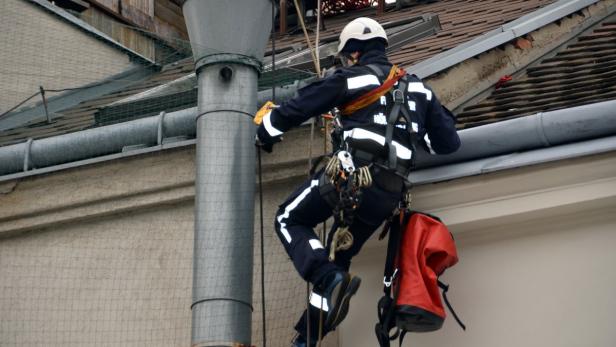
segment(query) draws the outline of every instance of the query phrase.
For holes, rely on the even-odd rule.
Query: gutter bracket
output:
[[[541,140],[544,147],[548,147],[552,146],[546,134],[544,126],[544,112],[540,112],[535,116],[537,125],[535,127],[538,137]]]
[[[164,135],[164,118],[166,114],[165,111],[161,111],[158,118],[157,137],[157,145],[161,146],[162,147]]]
[[[30,164],[31,147],[33,140],[32,138],[28,138],[27,142],[25,144],[24,158],[23,167],[23,171],[26,172],[28,171]]]

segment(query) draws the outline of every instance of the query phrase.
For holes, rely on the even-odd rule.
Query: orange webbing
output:
[[[370,91],[356,99],[341,107],[341,115],[349,115],[377,101],[382,96],[389,92],[396,82],[404,76],[406,75],[406,71],[402,68],[398,68],[395,64],[391,69],[387,78],[382,85]]]

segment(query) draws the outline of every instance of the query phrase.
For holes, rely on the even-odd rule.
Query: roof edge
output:
[[[454,66],[466,60],[535,30],[585,8],[600,1],[601,0],[560,0],[556,2],[538,10],[523,16],[515,20],[500,27],[490,31],[474,39],[407,68],[407,71],[411,71],[421,78],[425,78]]]
[[[76,26],[80,29],[102,41],[126,53],[130,56],[137,59],[137,60],[147,64],[157,65],[156,62],[125,46],[121,44],[106,34],[60,8],[51,4],[45,0],[25,0],[42,8],[47,11]]]

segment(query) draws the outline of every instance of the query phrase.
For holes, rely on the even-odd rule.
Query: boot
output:
[[[291,347],[315,347],[316,345],[316,341],[311,341],[310,345],[309,346],[306,340],[303,336],[298,334],[293,341]]]
[[[357,291],[361,282],[360,278],[343,271],[333,271],[325,276],[321,282],[314,287],[313,291],[315,295],[311,296],[311,304],[317,307],[321,307],[324,312],[324,325],[327,331],[333,331],[344,319],[348,312],[350,299]]]

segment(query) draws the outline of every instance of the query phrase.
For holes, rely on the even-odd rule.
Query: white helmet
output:
[[[349,40],[354,39],[364,41],[376,38],[383,38],[387,44],[388,41],[386,33],[383,27],[376,21],[370,18],[364,17],[359,17],[347,24],[343,29],[339,38],[338,52],[339,54]]]

